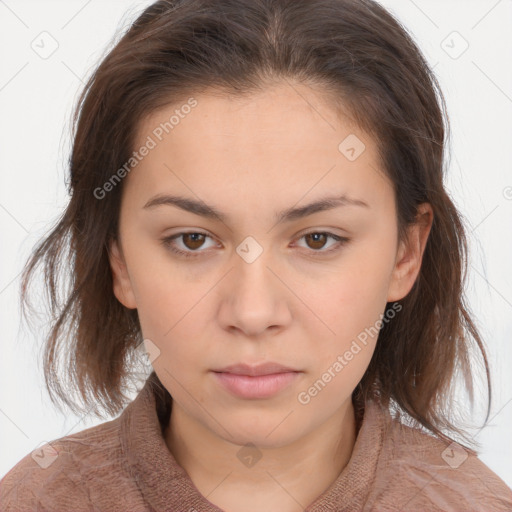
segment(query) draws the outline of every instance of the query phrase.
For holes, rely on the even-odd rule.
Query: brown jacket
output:
[[[221,512],[218,508],[201,495],[186,472],[179,466],[165,443],[163,431],[171,411],[164,404],[163,394],[154,390],[155,375],[154,371],[135,399],[126,407],[118,418],[51,442],[45,449],[36,450],[19,461],[0,482],[0,511],[46,511],[51,512],[118,511]],[[512,492],[503,481],[476,457],[455,444],[447,444],[423,432],[403,425],[371,401],[366,408],[350,461],[338,477],[325,492],[306,508],[305,512],[378,511],[512,511]]]

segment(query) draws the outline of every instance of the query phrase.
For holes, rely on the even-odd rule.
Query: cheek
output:
[[[385,258],[372,256],[364,251],[353,253],[350,258],[346,258],[336,271],[331,272],[320,280],[306,282],[303,291],[305,299],[305,303],[310,305],[333,331],[345,338],[356,335],[357,331],[374,324],[385,308],[391,269]]]
[[[160,338],[171,329],[186,312],[199,299],[193,295],[197,293],[197,288],[192,284],[187,284],[182,267],[172,263],[170,256],[158,242],[149,238],[143,234],[136,236],[134,232],[128,232],[126,236],[126,257],[130,275],[130,281],[137,305],[138,314],[144,336]]]
[[[320,283],[308,283],[304,290],[308,298],[306,302],[322,321],[308,312],[309,338],[314,340],[315,359],[314,368],[314,377],[320,379],[320,386],[325,382],[333,382],[328,387],[332,390],[353,389],[361,378],[371,359],[382,323],[381,318],[385,310],[390,269],[385,257],[375,257],[376,252],[368,250],[354,252],[351,257],[344,260],[344,266]],[[330,392],[323,393],[325,397],[330,396]]]
[[[151,297],[147,299],[139,311],[139,317],[144,338],[149,338],[155,346],[154,350],[157,355],[151,362],[154,369],[167,387],[171,394],[182,401],[186,399],[187,393],[183,394],[183,389],[196,389],[198,401],[203,392],[198,387],[198,374],[206,370],[207,355],[209,354],[208,339],[204,337],[204,329],[201,323],[202,313],[201,304],[193,305],[198,302],[196,297],[188,297],[182,293],[169,293],[165,289],[163,293],[153,293]]]
[[[171,343],[179,350],[180,340],[186,343],[191,338],[199,341],[201,332],[200,320],[206,314],[203,310],[203,305],[201,299],[205,292],[197,287],[190,289],[186,287],[178,286],[176,280],[166,278],[162,278],[150,286],[139,286],[138,312],[142,330],[145,337],[153,338],[165,347]]]
[[[205,272],[205,267],[193,263],[176,261],[167,251],[152,240],[141,238],[138,244],[134,236],[131,240],[130,260],[128,262],[143,337],[153,341],[158,348],[160,359],[154,362],[155,370],[158,365],[164,366],[174,375],[191,374],[190,368],[197,368],[211,349],[211,337],[205,335],[206,330],[210,327],[216,306],[212,301],[215,294],[209,292],[221,278],[213,267]]]
[[[152,361],[155,369],[166,370],[172,375],[180,376],[180,383],[184,378],[183,373],[190,374],[190,369],[198,364],[206,352],[202,345],[204,332],[202,320],[208,320],[205,308],[208,304],[204,296],[208,289],[207,283],[190,283],[184,278],[179,266],[170,265],[168,261],[161,265],[150,264],[142,259],[134,262],[132,280],[135,284],[138,314],[143,337],[151,340],[157,347],[159,356],[157,360]],[[195,343],[189,343],[192,338]]]

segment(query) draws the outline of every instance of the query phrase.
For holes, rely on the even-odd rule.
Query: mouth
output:
[[[218,383],[226,390],[236,397],[247,399],[260,399],[269,398],[277,394],[282,391],[294,382],[303,372],[277,363],[266,363],[258,365],[237,364],[216,370],[212,370],[214,376]]]
[[[292,372],[299,372],[299,370],[273,362],[267,362],[262,364],[252,365],[241,363],[231,365],[221,369],[213,370],[214,372],[221,373],[225,373],[248,376],[254,377]]]

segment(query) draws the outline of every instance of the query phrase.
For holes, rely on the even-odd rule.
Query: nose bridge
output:
[[[268,267],[272,267],[270,247],[264,247],[252,237],[248,237],[236,247],[234,286],[243,296],[238,299],[245,299],[247,295],[251,300],[254,305],[258,299],[268,299],[267,295],[273,295],[272,290],[276,283],[271,281],[275,278]]]
[[[220,319],[225,328],[236,327],[248,334],[256,334],[263,331],[270,326],[283,325],[288,319],[285,293],[282,285],[275,275],[272,267],[276,266],[271,256],[272,252],[269,248],[265,248],[252,237],[247,237],[236,249],[237,254],[233,255],[233,268],[227,282],[222,300]]]

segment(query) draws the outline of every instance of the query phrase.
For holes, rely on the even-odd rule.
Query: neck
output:
[[[236,444],[220,437],[190,416],[174,401],[170,419],[165,432],[166,444],[179,465],[185,470],[200,493],[214,504],[228,512],[249,512],[262,510],[292,512],[302,511],[328,488],[336,479],[349,461],[356,438],[356,424],[352,402],[350,399],[318,428],[283,446],[266,448]]]

